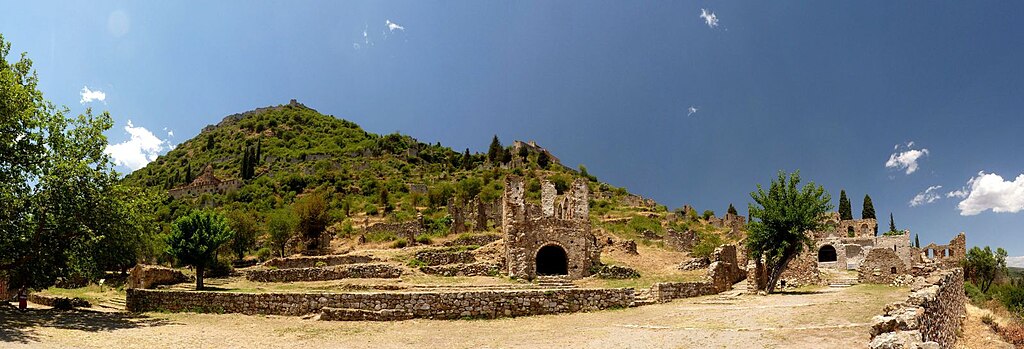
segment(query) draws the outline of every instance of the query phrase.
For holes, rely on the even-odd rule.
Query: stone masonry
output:
[[[351,278],[397,278],[401,276],[403,269],[387,264],[354,264],[329,267],[297,268],[285,269],[255,270],[246,273],[246,278],[251,281],[262,282],[284,282],[307,281],[321,281]]]
[[[505,191],[503,197],[503,214],[502,225],[505,241],[508,276],[533,280],[538,274],[538,268],[564,268],[564,275],[575,280],[590,275],[600,261],[600,250],[592,232],[589,217],[588,188],[586,179],[575,179],[570,188],[556,204],[554,185],[547,181],[542,182],[542,205],[539,209],[525,202],[524,182],[520,177],[510,176],[505,180]],[[547,265],[546,263],[565,265]]]
[[[936,271],[927,277],[924,283],[915,286],[907,300],[890,304],[885,307],[883,315],[875,317],[871,330],[870,348],[925,348],[930,347],[951,348],[955,345],[966,315],[963,270],[959,268]]]

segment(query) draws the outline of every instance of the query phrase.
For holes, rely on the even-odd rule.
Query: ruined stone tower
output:
[[[523,178],[510,176],[506,178],[502,209],[503,219],[502,227],[504,234],[509,277],[532,279],[539,275],[564,275],[575,280],[590,275],[594,266],[600,264],[600,250],[592,233],[589,217],[589,194],[586,179],[576,179],[571,186],[558,201],[555,185],[545,180],[541,182],[541,208],[525,203],[525,192]]]

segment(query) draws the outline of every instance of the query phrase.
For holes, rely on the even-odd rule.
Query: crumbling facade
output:
[[[589,276],[600,262],[600,250],[592,232],[589,217],[589,191],[586,179],[576,179],[568,190],[559,199],[554,184],[548,181],[542,181],[541,198],[541,207],[526,203],[524,183],[520,177],[510,176],[506,178],[502,204],[502,227],[505,241],[507,268],[509,277],[532,279],[540,275],[563,275],[572,279],[576,279]]]
[[[207,165],[203,170],[200,175],[187,185],[174,188],[169,190],[168,194],[175,199],[198,196],[206,193],[217,194],[224,194],[236,190],[241,187],[242,181],[238,179],[221,180],[214,175],[212,165]]]

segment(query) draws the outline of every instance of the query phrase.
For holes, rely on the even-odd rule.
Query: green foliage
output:
[[[707,220],[715,216],[715,215],[714,211],[710,210],[705,210],[702,215],[702,219]]]
[[[876,219],[876,214],[873,205],[872,201],[869,195],[865,195],[863,202],[862,219]]]
[[[327,211],[327,204],[324,198],[318,194],[311,194],[300,199],[293,205],[293,209],[297,218],[297,231],[304,240],[305,246],[307,250],[315,250],[323,247],[319,246],[321,235],[329,225],[329,217]]]
[[[428,206],[433,209],[448,205],[450,198],[452,198],[455,192],[454,187],[448,182],[440,182],[429,188],[428,193]]]
[[[393,248],[403,248],[408,246],[408,242],[409,241],[404,238],[399,238],[394,241],[391,246]]]
[[[267,221],[268,233],[268,241],[273,249],[277,252],[279,257],[285,257],[285,249],[288,241],[293,235],[298,224],[293,212],[288,209],[283,209],[272,212],[269,216]]]
[[[727,213],[733,215],[738,215],[738,213],[732,203],[730,203],[728,208]]]
[[[845,190],[841,190],[841,194],[840,194],[838,211],[839,211],[841,221],[842,220],[851,220],[853,219],[851,203],[850,202],[846,195]]]
[[[974,284],[978,286],[982,292],[987,293],[994,280],[1001,275],[1006,275],[1007,271],[1006,261],[1007,251],[998,247],[994,254],[988,245],[983,249],[976,246],[970,249],[967,253],[966,258],[963,262],[963,266],[966,278],[971,280]]]
[[[504,155],[504,149],[501,144],[496,134],[493,138],[489,146],[488,150],[487,159],[492,163],[501,163],[505,162]]]
[[[914,246],[918,248],[920,248],[920,243],[918,234],[915,234],[914,241]]]
[[[537,162],[538,166],[542,169],[547,169],[550,163],[550,157],[547,152],[543,151],[540,151],[537,158]]]
[[[714,250],[725,243],[725,242],[719,234],[698,231],[697,234],[698,238],[698,242],[692,249],[690,255],[694,257],[710,257]]]
[[[456,196],[461,203],[466,203],[473,199],[480,193],[483,186],[483,181],[477,177],[471,177],[461,180],[457,183]]]
[[[275,253],[273,249],[269,247],[263,247],[256,251],[256,255],[257,259],[261,262],[264,262],[274,257]]]
[[[230,226],[235,233],[230,245],[238,260],[244,259],[246,253],[255,247],[256,239],[261,233],[261,229],[259,224],[255,218],[255,213],[250,211],[235,210],[228,212],[227,216]]]
[[[890,221],[889,228],[888,232],[895,232],[897,231],[896,227],[894,223],[893,215],[894,214],[890,213]]]
[[[579,167],[579,172],[581,177],[585,178],[589,181],[592,182],[596,182],[598,181],[597,177],[592,175],[589,173],[587,168],[582,164],[580,164]]]
[[[196,270],[196,289],[202,289],[204,273],[207,266],[214,262],[217,249],[224,243],[230,240],[234,234],[224,217],[216,213],[208,211],[196,211],[175,220],[172,226],[172,233],[167,238],[167,253],[173,256],[180,262],[184,264],[194,266]]]
[[[747,249],[750,257],[755,260],[764,259],[768,275],[767,292],[773,291],[779,276],[792,258],[812,243],[807,232],[821,229],[824,215],[832,209],[829,196],[822,187],[811,182],[801,188],[797,188],[800,182],[799,170],[787,176],[785,172],[780,171],[776,179],[772,181],[767,192],[758,184],[757,191],[750,193],[754,202],[749,207],[753,219],[748,225]]]
[[[549,175],[547,179],[554,185],[558,194],[562,194],[566,192],[570,186],[573,180],[572,176],[565,174],[560,173],[556,174]]]

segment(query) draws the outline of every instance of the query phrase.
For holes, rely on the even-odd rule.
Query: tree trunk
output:
[[[791,250],[787,249],[784,253],[782,258],[778,264],[774,266],[768,276],[767,284],[765,285],[766,293],[772,293],[775,288],[779,278],[794,256],[794,254]]]
[[[205,265],[199,264],[201,265],[196,265],[196,290],[201,290],[204,288],[203,281]]]

